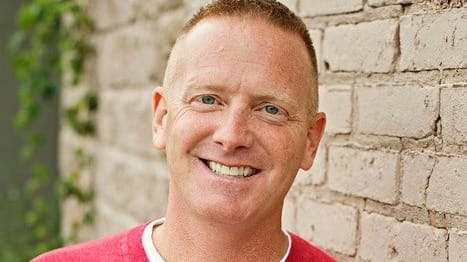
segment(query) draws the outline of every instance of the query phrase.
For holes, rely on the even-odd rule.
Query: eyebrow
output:
[[[275,101],[279,101],[284,102],[291,105],[295,105],[297,102],[297,100],[284,93],[282,93],[274,92],[278,94],[271,95],[267,94],[259,95],[255,96],[255,99],[262,100]]]

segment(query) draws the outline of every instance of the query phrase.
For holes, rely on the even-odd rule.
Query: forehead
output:
[[[190,54],[204,57],[207,55],[215,55],[217,52],[226,51],[243,53],[244,57],[256,55],[256,58],[270,59],[291,60],[291,62],[304,63],[311,67],[311,62],[304,42],[297,34],[286,31],[268,22],[264,18],[242,17],[214,17],[206,18],[201,21],[180,39],[179,44],[184,57]],[[185,52],[188,47],[192,51],[188,54]],[[263,51],[257,54],[258,49]]]
[[[240,82],[255,85],[255,81],[262,82],[267,85],[273,83],[279,86],[293,86],[299,88],[311,88],[312,75],[311,62],[305,45],[299,36],[270,24],[261,18],[237,17],[217,17],[203,19],[185,35],[180,38],[173,50],[173,57],[177,66],[175,80],[180,81],[195,77],[210,78],[214,81],[235,85],[241,83],[232,83],[232,75],[237,76],[236,80]]]

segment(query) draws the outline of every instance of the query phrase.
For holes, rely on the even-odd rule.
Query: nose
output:
[[[254,140],[253,135],[250,129],[249,116],[242,110],[225,110],[223,119],[221,118],[213,135],[213,139],[215,143],[221,146],[224,152],[231,152],[243,148],[248,148],[252,146]]]

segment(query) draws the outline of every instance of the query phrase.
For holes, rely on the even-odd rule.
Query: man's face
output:
[[[291,185],[299,168],[309,169],[324,126],[324,115],[319,114],[317,118],[309,116],[311,75],[311,63],[304,44],[298,36],[277,28],[259,19],[221,18],[210,18],[200,22],[179,42],[174,50],[174,80],[169,85],[155,91],[154,140],[156,148],[165,149],[171,178],[170,185],[170,202],[191,215],[212,219],[218,222],[233,223],[280,218],[283,200]]]

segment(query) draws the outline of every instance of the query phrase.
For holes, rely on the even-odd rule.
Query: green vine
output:
[[[95,128],[93,116],[94,113],[97,109],[98,102],[97,97],[93,94],[87,92],[78,102],[66,109],[66,118],[68,122],[74,131],[81,136],[85,136],[94,135],[95,131]]]
[[[62,245],[63,241],[59,233],[48,224],[50,209],[44,197],[47,185],[56,177],[49,168],[38,160],[38,151],[46,142],[41,134],[31,129],[30,126],[39,116],[43,107],[47,106],[47,102],[58,95],[64,79],[73,87],[80,83],[84,68],[86,57],[91,53],[92,49],[88,41],[89,36],[92,31],[92,23],[82,5],[72,0],[32,0],[28,4],[24,5],[17,14],[17,30],[9,39],[8,50],[11,57],[13,69],[20,83],[18,91],[19,108],[14,120],[14,126],[26,132],[28,138],[21,152],[22,159],[31,163],[30,177],[25,186],[25,192],[33,201],[30,209],[25,216],[25,222],[32,234],[34,246],[24,249],[30,251],[28,256],[33,256],[45,251]],[[93,193],[91,189],[81,188],[78,183],[82,172],[92,164],[90,155],[82,149],[75,149],[75,166],[69,175],[63,176],[58,184],[62,198],[75,198],[79,203],[91,205]],[[95,130],[95,114],[97,110],[97,96],[89,91],[74,105],[66,109],[66,120],[77,135],[84,136],[93,135]],[[92,224],[92,207],[83,216],[81,224]]]
[[[94,198],[94,191],[90,189],[79,186],[82,173],[92,166],[92,158],[85,152],[83,148],[75,148],[73,154],[74,154],[75,162],[71,170],[66,179],[62,179],[59,183],[60,184],[59,189],[60,194],[64,199],[71,198],[75,199],[79,203],[88,204],[83,207],[84,211],[80,220],[73,221],[71,227],[71,234],[63,241],[66,243],[74,243],[80,240],[78,234],[82,228],[93,224],[94,220],[94,212],[93,205],[90,204]]]

